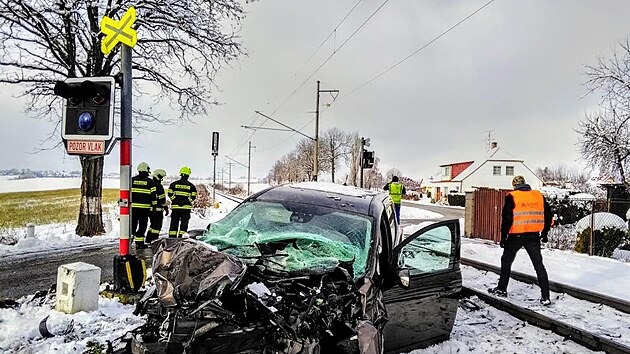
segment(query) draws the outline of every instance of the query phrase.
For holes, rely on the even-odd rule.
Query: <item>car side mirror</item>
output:
[[[405,289],[408,289],[410,285],[410,274],[409,269],[405,268],[398,270],[398,282],[401,287]]]

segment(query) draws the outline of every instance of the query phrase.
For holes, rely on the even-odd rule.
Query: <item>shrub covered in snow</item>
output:
[[[615,228],[623,231],[627,231],[628,227],[625,221],[620,217],[614,214],[605,212],[598,212],[593,214],[594,230],[602,230],[606,228]],[[576,231],[580,233],[591,226],[591,217],[592,216],[588,215],[579,220],[576,225]]]
[[[612,227],[602,227],[604,228],[596,229],[593,233],[593,255],[605,257],[611,257],[616,249],[623,243],[628,243],[628,235],[627,231]],[[574,250],[580,253],[588,253],[590,243],[591,231],[590,227],[589,227],[578,233],[578,235]]]
[[[575,224],[570,224],[566,225],[559,225],[551,228],[548,235],[548,247],[555,249],[564,250],[573,250],[576,242]]]

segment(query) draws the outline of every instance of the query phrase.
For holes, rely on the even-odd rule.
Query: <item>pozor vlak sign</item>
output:
[[[107,148],[113,137],[115,82],[114,77],[86,77],[84,78],[70,78],[62,82],[57,82],[54,88],[55,94],[63,98],[62,121],[62,135],[68,154],[87,155],[104,155]]]

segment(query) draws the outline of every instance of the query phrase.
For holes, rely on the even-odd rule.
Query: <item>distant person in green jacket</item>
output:
[[[402,196],[406,194],[406,190],[403,184],[399,182],[399,178],[397,176],[393,176],[391,182],[384,186],[384,190],[388,191],[391,198],[395,207],[396,219],[398,224],[400,224],[400,210],[401,206]]]

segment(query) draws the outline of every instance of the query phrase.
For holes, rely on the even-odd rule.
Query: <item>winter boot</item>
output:
[[[497,287],[488,289],[488,290],[489,293],[498,297],[507,297],[507,291],[500,289]]]

